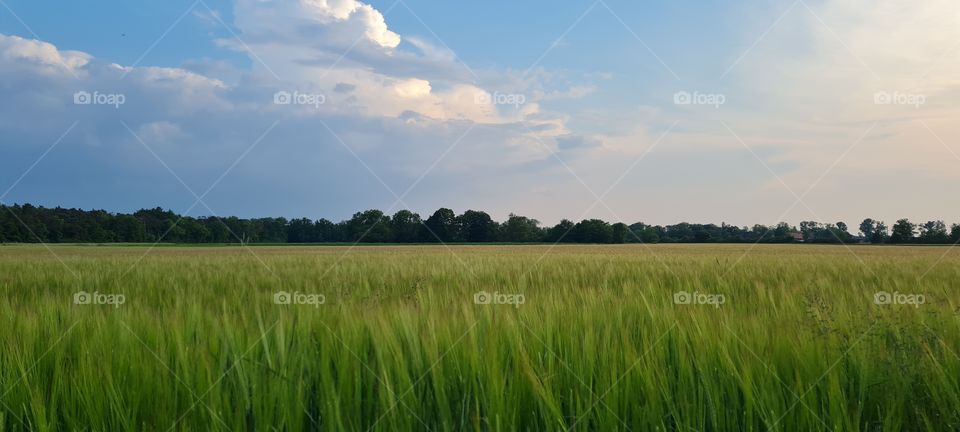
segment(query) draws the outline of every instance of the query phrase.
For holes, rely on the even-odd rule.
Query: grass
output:
[[[333,248],[315,247],[163,247],[105,247],[51,246],[13,246],[0,248],[0,430],[166,431],[171,430],[476,430],[791,431],[960,430],[960,290],[960,248],[894,247],[771,246],[730,245],[624,246],[437,246]],[[274,295],[278,292],[325,295],[323,305],[275,304]],[[73,304],[75,292],[124,295],[122,305]],[[722,305],[675,304],[674,295],[681,292],[724,296]],[[924,304],[875,304],[876,292],[900,293],[897,302],[923,294]],[[501,293],[497,300],[523,300],[523,304],[475,304],[476,292]]]

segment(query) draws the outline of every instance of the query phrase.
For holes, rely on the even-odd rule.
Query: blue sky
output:
[[[500,220],[512,211],[548,222],[591,217],[630,223],[723,222],[738,224],[843,220],[854,226],[862,218],[960,221],[960,204],[944,194],[960,177],[957,111],[960,82],[960,4],[935,0],[920,5],[898,0],[767,1],[733,5],[719,1],[639,2],[614,0],[562,2],[465,2],[318,0],[101,1],[91,4],[4,0],[0,20],[0,113],[0,201],[124,211],[160,206],[197,215],[283,216],[340,219],[366,207],[393,211],[408,208],[426,215],[439,207],[484,209]],[[102,98],[91,103],[75,103],[78,91]],[[277,103],[277,94],[292,95],[294,103]],[[123,104],[100,104],[112,97],[121,96]]]

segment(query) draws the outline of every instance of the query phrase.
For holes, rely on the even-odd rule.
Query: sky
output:
[[[632,1],[627,0],[442,2],[419,0],[205,0],[62,2],[39,0],[0,0],[0,202],[127,212],[159,206],[190,215],[279,216],[339,220],[371,207],[391,213],[408,208],[426,217],[439,207],[484,210],[500,221],[515,212],[552,225],[562,219],[600,218],[611,222],[769,224],[807,220],[858,224],[863,218],[960,221],[960,201],[955,198],[960,169],[960,3],[951,0]]]

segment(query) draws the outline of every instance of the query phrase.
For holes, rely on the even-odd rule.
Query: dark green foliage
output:
[[[613,236],[613,229],[607,222],[597,219],[583,220],[575,226],[571,234],[573,241],[579,243],[611,243]]]
[[[884,222],[867,218],[859,226],[859,238],[850,234],[845,222],[825,223],[804,220],[797,229],[783,222],[773,226],[756,225],[752,227],[728,225],[681,223],[664,226],[636,223],[629,225],[620,222],[612,224],[597,218],[575,222],[565,219],[551,227],[542,227],[537,220],[511,213],[501,225],[484,211],[468,210],[459,215],[449,208],[441,208],[425,220],[411,210],[400,210],[391,217],[376,209],[356,213],[348,220],[337,223],[327,220],[271,218],[245,219],[234,217],[188,217],[160,208],[140,210],[132,214],[113,214],[105,211],[39,207],[24,204],[10,206],[0,205],[0,242],[11,243],[154,243],[333,243],[337,242],[386,243],[451,243],[458,242],[481,243],[499,242],[514,243],[732,243],[911,243],[944,244],[960,242],[960,225],[953,225],[949,232],[945,221],[929,221],[918,226],[905,219],[898,220],[891,234]]]
[[[942,221],[929,221],[919,226],[920,232],[919,241],[922,243],[932,244],[943,243],[948,243],[950,240],[946,224]]]
[[[350,234],[350,241],[354,242],[375,243],[385,243],[393,241],[393,234],[390,228],[390,217],[385,215],[381,210],[368,210],[366,211],[357,213],[347,222],[348,230]]]
[[[408,210],[400,210],[394,214],[391,220],[391,229],[393,233],[395,241],[401,243],[415,243],[420,241],[424,234],[424,228],[420,215]]]
[[[543,240],[545,234],[539,226],[539,221],[525,217],[516,215],[511,213],[507,221],[500,226],[499,233],[499,240],[505,242],[538,242]]]
[[[459,240],[459,232],[455,213],[451,209],[441,208],[436,211],[431,217],[427,219],[424,225],[428,233],[424,241],[431,242],[453,242]]]
[[[458,223],[463,240],[467,242],[490,242],[496,240],[497,225],[487,213],[480,211],[468,210],[456,218]]]
[[[890,239],[891,243],[909,243],[914,242],[915,238],[914,237],[916,226],[907,219],[899,219],[893,227]]]

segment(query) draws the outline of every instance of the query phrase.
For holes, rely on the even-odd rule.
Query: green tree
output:
[[[536,242],[541,241],[543,237],[543,233],[539,226],[539,221],[525,217],[516,215],[511,213],[508,218],[508,220],[501,225],[499,239],[506,242]]]
[[[907,219],[899,219],[893,227],[890,239],[890,243],[909,243],[914,241],[914,237],[916,226]]]
[[[460,228],[461,235],[463,240],[469,242],[487,242],[494,241],[497,229],[497,225],[487,213],[481,211],[467,210],[457,218],[457,224]]]
[[[420,241],[422,237],[423,224],[420,215],[409,210],[400,210],[394,214],[391,220],[391,226],[394,236],[395,241],[402,243],[414,243]]]
[[[290,220],[286,228],[287,232],[287,238],[290,243],[307,243],[316,241],[313,232],[314,222],[306,218],[296,219]]]
[[[834,224],[833,233],[834,240],[838,241],[842,243],[846,243],[851,241],[852,237],[848,230],[848,226],[845,222],[839,221]]]
[[[459,240],[459,235],[456,216],[452,209],[442,208],[434,212],[424,223],[426,230],[421,240],[427,242],[453,242]]]
[[[871,237],[871,243],[883,243],[889,240],[889,230],[884,221],[877,221],[875,225],[873,234]]]
[[[118,215],[114,220],[114,225],[113,229],[116,236],[116,241],[125,242],[144,242],[146,237],[145,227],[141,221],[132,215]]]
[[[874,235],[876,222],[872,218],[868,218],[863,220],[859,226],[860,233],[867,241],[871,241]]]
[[[629,232],[629,228],[626,224],[622,223],[617,223],[612,226],[612,235],[611,242],[617,244],[626,243]]]
[[[374,209],[354,214],[347,224],[350,235],[350,241],[368,243],[384,243],[393,241],[393,234],[390,227],[390,218],[381,211]]]
[[[591,219],[582,221],[575,226],[572,233],[574,241],[584,243],[611,243],[613,238],[613,230],[609,223],[598,219]]]
[[[547,242],[554,243],[560,243],[558,242],[569,243],[574,242],[572,231],[575,225],[571,220],[563,219],[556,225],[548,230],[545,239]]]
[[[342,242],[347,241],[346,234],[344,227],[345,224],[338,224],[326,219],[320,219],[315,222],[313,226],[313,232],[312,239],[316,242]]]
[[[835,223],[835,225],[838,231],[838,235],[841,239],[846,240],[850,237],[850,233],[849,233],[847,224],[841,221]]]
[[[800,230],[803,236],[804,241],[809,242],[816,241],[819,233],[820,228],[820,224],[816,222],[812,221],[802,221],[800,224]]]
[[[949,243],[949,236],[946,224],[940,220],[935,221],[929,221],[919,226],[920,233],[919,240],[921,243],[935,244]]]

